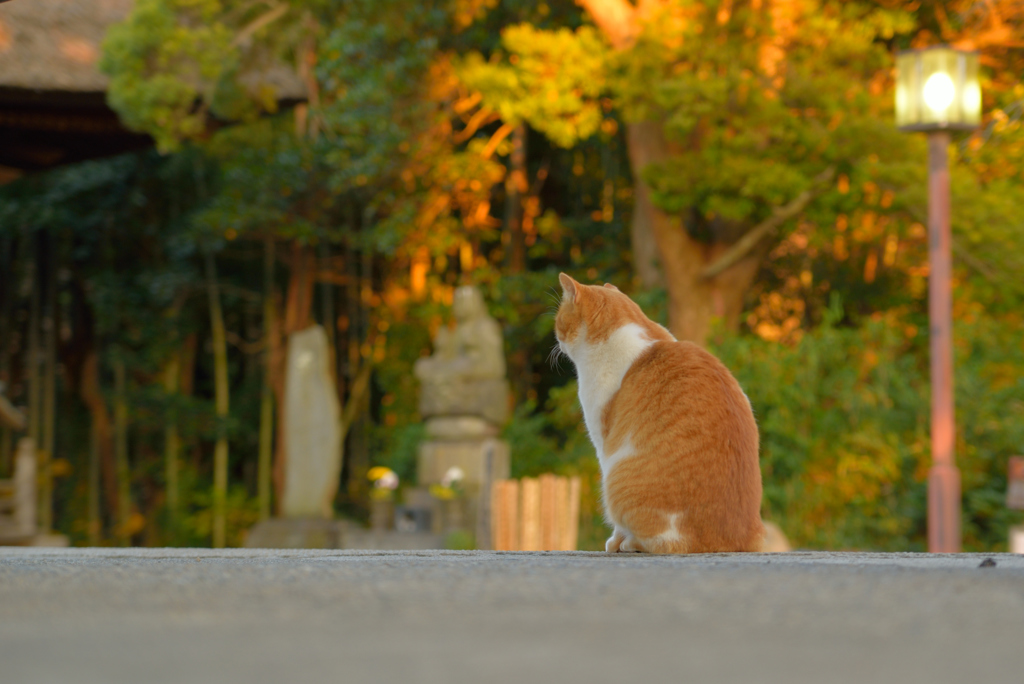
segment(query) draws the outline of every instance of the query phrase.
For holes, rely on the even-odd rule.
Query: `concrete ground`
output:
[[[216,682],[567,682],[1024,682],[1024,556],[827,553],[758,554],[663,557],[593,553],[398,552],[346,551],[30,549],[0,548],[0,679],[4,684]]]

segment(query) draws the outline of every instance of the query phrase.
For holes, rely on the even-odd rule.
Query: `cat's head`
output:
[[[597,344],[607,339],[618,329],[629,324],[639,325],[652,340],[673,339],[667,331],[646,317],[638,305],[613,285],[606,283],[602,286],[584,285],[562,272],[559,279],[563,289],[563,294],[555,320],[555,332],[560,348],[571,356],[573,348],[581,344]]]

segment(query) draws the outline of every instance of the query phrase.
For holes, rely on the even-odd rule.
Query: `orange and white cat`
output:
[[[749,401],[732,374],[717,358],[694,343],[676,340],[666,329],[647,318],[638,305],[612,285],[586,286],[563,273],[559,277],[564,292],[554,324],[559,347],[577,368],[579,395],[585,422],[601,466],[605,514],[614,531],[606,544],[607,552],[687,553],[757,551],[762,548],[765,532],[760,516],[762,486],[758,455],[758,430]]]

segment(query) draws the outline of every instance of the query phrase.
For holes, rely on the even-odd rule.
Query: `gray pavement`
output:
[[[0,549],[0,681],[4,684],[54,683],[353,682],[1024,682],[1024,556],[829,553],[751,554],[666,557],[588,553],[400,552],[137,549]],[[995,567],[979,567],[990,557]]]

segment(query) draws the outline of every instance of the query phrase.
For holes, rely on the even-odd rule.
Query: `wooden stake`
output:
[[[568,537],[566,543],[566,550],[576,550],[578,547],[578,537],[581,499],[581,481],[579,476],[574,476],[569,479],[569,510],[567,530]]]
[[[539,477],[540,487],[540,517],[541,521],[540,550],[553,550],[558,548],[556,512],[556,502],[557,490],[556,485],[557,477],[551,474],[544,474]]]
[[[569,480],[565,477],[556,477],[555,482],[555,543],[553,548],[557,550],[570,550],[569,543],[569,510],[570,506],[569,495]]]
[[[541,537],[540,482],[534,478],[523,478],[520,483],[521,489],[521,526],[520,549],[524,551],[533,551],[541,549]]]

